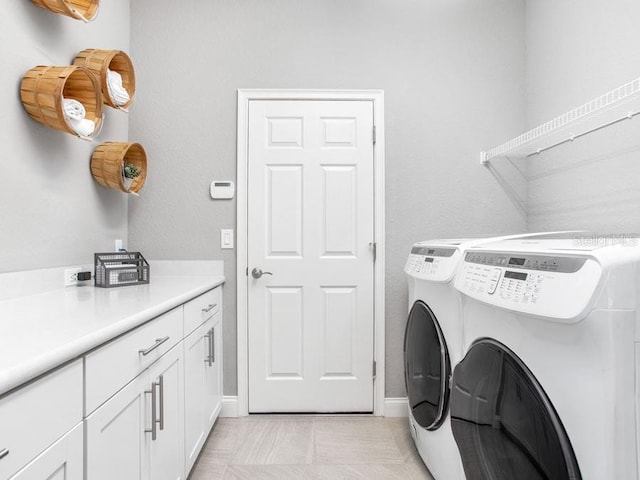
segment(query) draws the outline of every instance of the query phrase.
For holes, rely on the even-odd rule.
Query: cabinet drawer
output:
[[[184,305],[185,323],[185,336],[192,332],[196,328],[221,310],[221,287],[216,288],[197,297]]]
[[[82,364],[79,360],[42,378],[0,399],[0,456],[0,478],[8,478],[28,463],[82,420]]]
[[[86,380],[86,414],[88,415],[180,341],[183,336],[183,313],[182,308],[177,308],[139,327],[85,356]]]

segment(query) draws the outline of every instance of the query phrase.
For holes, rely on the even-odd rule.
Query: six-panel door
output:
[[[249,412],[373,412],[374,245],[373,106],[371,101],[293,101],[251,101],[249,106],[248,183],[248,308]]]

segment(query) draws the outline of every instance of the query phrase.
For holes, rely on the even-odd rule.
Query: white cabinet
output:
[[[45,472],[53,468],[52,461],[69,470],[65,475],[51,478],[82,478],[74,476],[74,472],[82,471],[82,455],[65,457],[68,453],[61,447],[57,448],[54,453],[45,453],[49,448],[82,421],[82,362],[78,360],[36,380],[5,396],[0,399],[0,478],[4,479],[9,478],[19,472],[19,479],[49,478],[49,476],[40,476],[34,472]],[[80,448],[82,448],[82,430],[80,430]]]
[[[83,425],[80,423],[41,454],[24,468],[14,475],[10,480],[83,480]]]
[[[27,383],[14,391],[0,396],[0,480],[185,480],[221,408],[222,372],[221,288],[215,288],[187,303],[171,310],[91,351],[84,353],[83,357]]]
[[[156,399],[156,438],[150,442],[149,455],[150,480],[180,480],[185,478],[184,445],[184,430],[183,426],[184,412],[184,373],[182,344],[172,350],[149,369],[152,388],[157,388]]]
[[[184,342],[185,360],[185,449],[186,472],[189,472],[193,466],[204,443],[206,436],[204,420],[205,416],[205,376],[210,368],[208,364],[211,321],[207,322],[186,338]]]
[[[222,404],[222,323],[220,315],[216,315],[213,319],[213,324],[209,340],[212,348],[211,357],[211,361],[205,369],[204,381],[205,391],[204,390],[205,427],[208,434],[220,412]]]
[[[183,435],[183,383],[182,348],[178,345],[132,381],[87,418],[87,475],[91,480],[126,479],[179,480],[184,478]]]
[[[159,359],[183,338],[183,308],[179,307],[170,311],[139,327],[85,356],[86,382],[86,411],[88,415],[127,383]]]
[[[183,383],[182,346],[178,345],[168,352],[149,368],[139,375],[86,419],[87,429],[87,477],[92,480],[130,479],[135,480],[180,480],[184,478],[183,422]]]
[[[137,377],[86,419],[86,460],[87,478],[93,480],[111,480],[115,479],[140,480],[149,478],[148,462],[145,458],[150,438],[146,430],[151,428],[150,408],[150,383],[147,375],[143,375]]]
[[[221,408],[222,392],[222,340],[220,302],[220,288],[202,295],[184,305],[122,336],[85,357],[87,410],[86,427],[86,468],[88,480],[185,480]],[[196,329],[183,340],[183,324]],[[167,351],[167,345],[175,345]]]
[[[221,315],[217,309],[212,315],[208,315],[213,309],[206,311],[212,304],[209,298],[203,296],[197,298],[185,305],[185,325],[188,321],[187,313],[191,313],[196,319],[191,318],[193,324],[201,324],[184,340],[185,376],[185,443],[186,473],[190,472],[207,437],[220,411],[222,402],[222,328]]]
[[[195,298],[184,305],[184,331],[185,337],[207,320],[220,312],[222,304],[222,298],[221,287],[217,287]]]

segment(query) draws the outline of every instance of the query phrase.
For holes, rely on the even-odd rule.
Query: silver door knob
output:
[[[264,272],[260,269],[256,267],[252,269],[251,274],[253,277],[254,278],[258,279],[262,277],[265,274],[269,275],[273,275],[273,273],[271,272]]]

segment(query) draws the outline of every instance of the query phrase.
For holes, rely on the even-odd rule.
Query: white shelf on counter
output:
[[[575,140],[583,136],[634,117],[640,113],[640,77],[604,94],[545,123],[503,144],[482,152],[480,156],[480,163],[484,165],[496,158],[526,158],[535,156],[543,152]]]

